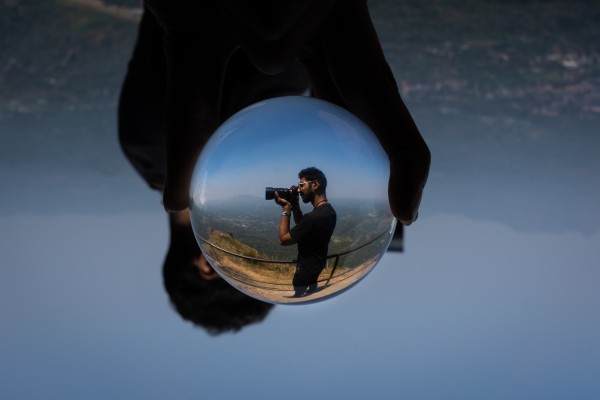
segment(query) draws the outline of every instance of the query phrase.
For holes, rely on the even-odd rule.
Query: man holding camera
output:
[[[295,292],[294,297],[302,297],[308,295],[316,290],[319,275],[325,267],[328,253],[328,245],[336,224],[336,212],[327,200],[326,193],[327,180],[322,171],[314,167],[310,167],[300,171],[298,175],[300,180],[297,188],[292,187],[288,197],[275,191],[275,202],[282,206],[282,213],[278,230],[280,244],[284,246],[298,244],[298,252],[296,270],[292,282]],[[303,214],[299,206],[298,195],[302,198],[304,203],[311,203],[314,208],[310,213]],[[295,226],[290,229],[290,220],[293,212]]]

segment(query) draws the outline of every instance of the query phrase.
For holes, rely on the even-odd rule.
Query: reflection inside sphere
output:
[[[320,301],[338,294],[353,286],[369,273],[385,253],[395,230],[396,222],[389,208],[387,193],[389,167],[388,158],[374,135],[364,123],[346,110],[330,103],[309,97],[289,96],[271,99],[254,104],[237,113],[220,126],[208,142],[200,156],[194,171],[190,194],[191,221],[196,240],[212,266],[227,282],[252,297],[275,304],[296,304]],[[326,199],[337,215],[335,227],[328,241],[326,259],[314,285],[295,285],[300,248],[296,244],[285,246],[280,245],[278,231],[282,218],[282,207],[273,200],[273,192],[277,191],[281,197],[294,194],[299,183],[299,172],[308,167],[316,167],[326,175]],[[316,221],[313,204],[303,197],[298,203],[302,213]],[[304,195],[310,197],[310,191],[320,191],[317,184],[308,184]],[[294,216],[289,218],[291,229],[296,225]],[[315,232],[306,235],[314,238]]]

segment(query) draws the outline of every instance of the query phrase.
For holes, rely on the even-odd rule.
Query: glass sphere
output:
[[[274,304],[305,304],[330,298],[357,284],[373,269],[387,250],[396,226],[388,201],[387,188],[389,173],[388,158],[372,131],[358,118],[346,110],[328,102],[305,96],[284,96],[259,102],[242,110],[223,123],[211,137],[200,155],[194,170],[190,192],[190,210],[192,226],[197,242],[208,261],[218,274],[237,289],[254,298]],[[272,192],[278,188],[287,190],[298,185],[300,170],[313,166],[322,171],[327,179],[326,196],[336,215],[335,228],[327,246],[327,256],[322,270],[310,285],[294,285],[297,268],[298,244],[283,246],[279,243],[278,227],[282,218],[282,207],[272,199]],[[300,208],[305,215],[313,210],[313,204],[300,201]],[[294,216],[290,218],[290,228],[295,228]]]

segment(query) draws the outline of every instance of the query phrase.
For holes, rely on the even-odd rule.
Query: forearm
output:
[[[291,244],[291,237],[289,233],[290,229],[291,208],[287,205],[283,208],[278,230],[279,241],[281,245],[287,245]]]

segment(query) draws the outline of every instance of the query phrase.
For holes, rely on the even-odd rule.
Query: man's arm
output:
[[[278,231],[279,237],[279,241],[281,245],[285,246],[295,244],[289,232],[290,230],[290,221],[292,210],[291,204],[288,203],[283,206],[282,213],[279,225]]]
[[[280,244],[284,246],[291,245],[295,243],[292,238],[290,234],[290,220],[293,208],[299,209],[299,205],[293,206],[290,202],[285,199],[280,197],[278,192],[276,190],[273,195],[275,195],[274,200],[278,205],[282,206],[282,213],[279,224],[278,231],[279,240]]]

